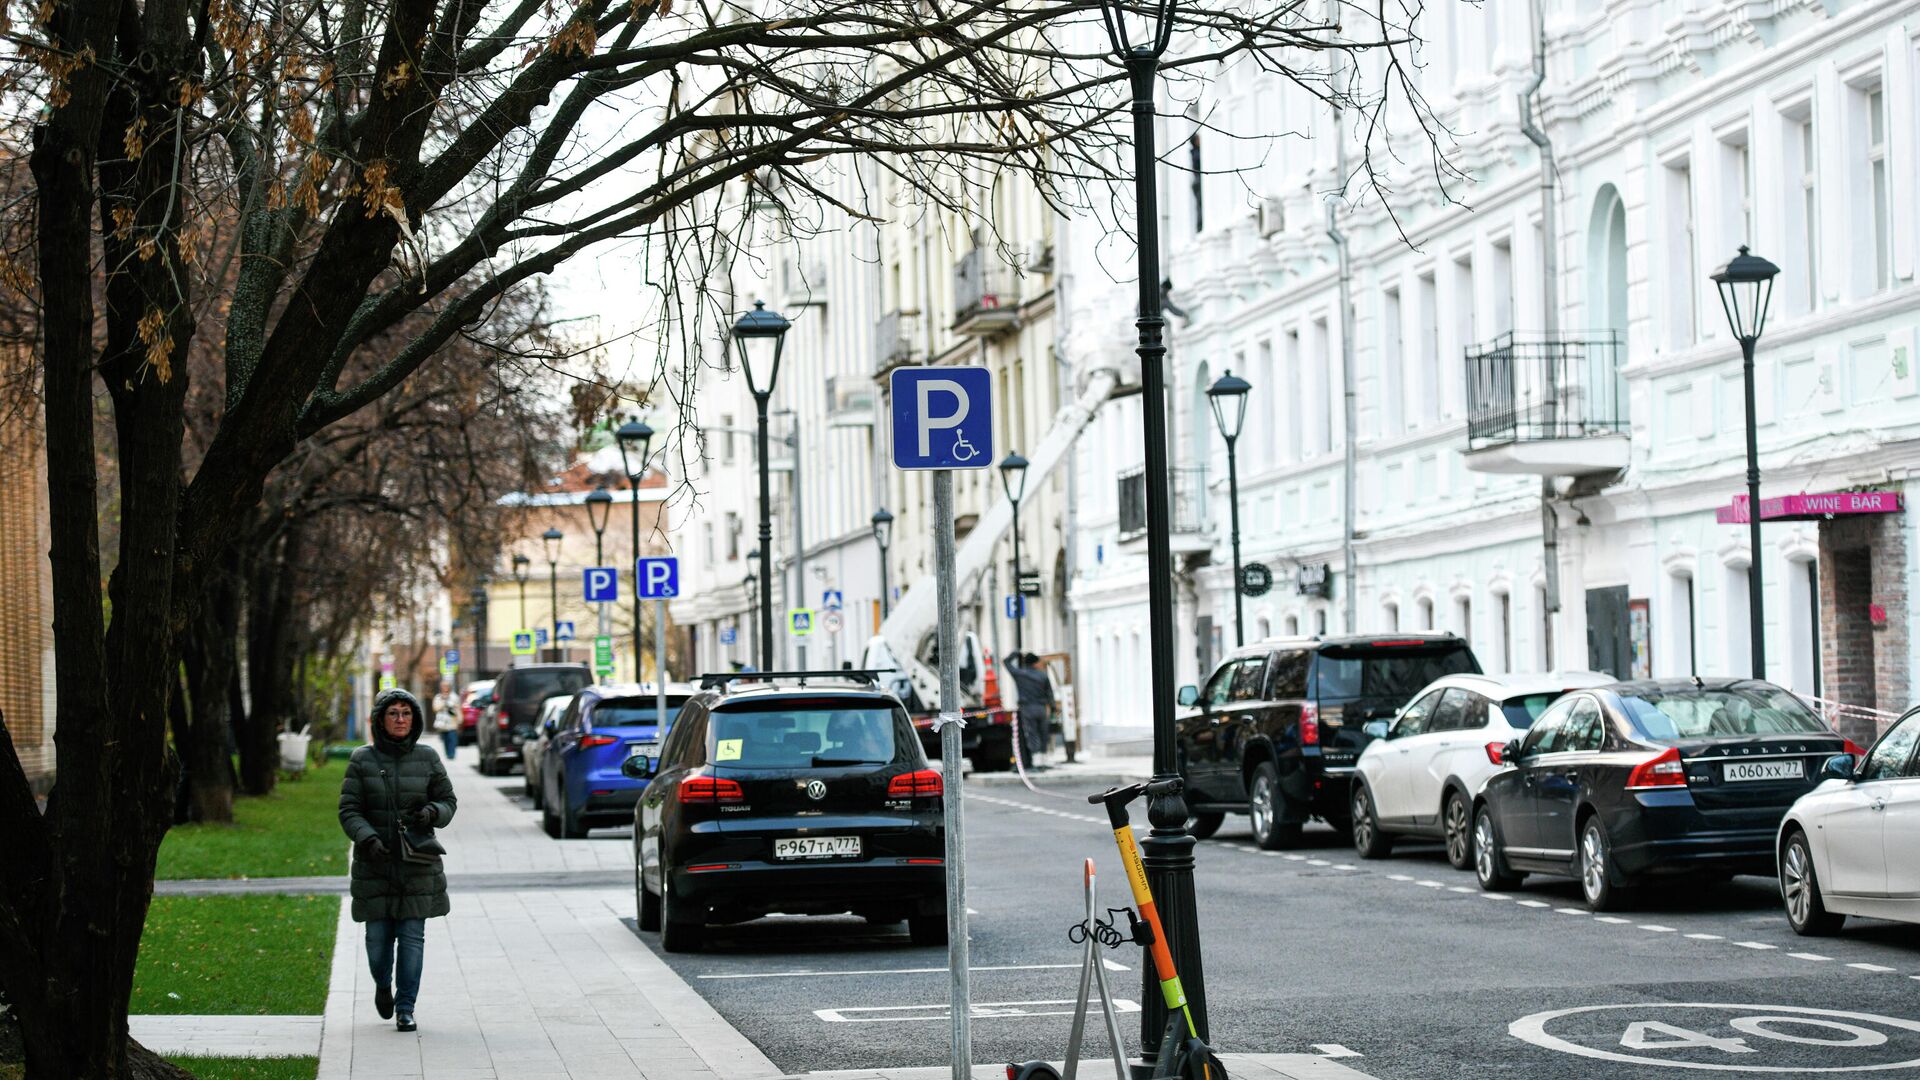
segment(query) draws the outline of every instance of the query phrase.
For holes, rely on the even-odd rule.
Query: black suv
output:
[[[1482,671],[1467,642],[1451,634],[1385,634],[1381,635],[1271,639],[1240,648],[1225,658],[1202,688],[1182,686],[1178,703],[1200,710],[1178,720],[1177,753],[1192,815],[1188,828],[1200,839],[1214,834],[1226,813],[1250,813],[1256,841],[1268,850],[1297,845],[1304,822],[1317,816],[1344,833],[1350,828],[1350,788],[1358,757],[1372,737],[1363,730],[1368,721],[1390,718],[1429,682],[1446,675]]]
[[[521,760],[521,745],[535,737],[540,704],[549,697],[575,693],[595,682],[591,669],[585,664],[551,663],[508,668],[497,677],[492,692],[492,700],[477,723],[476,739],[480,771],[485,775],[501,775]]]
[[[867,672],[710,674],[674,718],[656,760],[641,752],[625,759],[624,774],[649,781],[634,811],[635,887],[639,927],[660,932],[663,949],[676,952],[699,948],[708,924],[742,922],[775,912],[805,915],[855,913],[879,924],[907,920],[914,945],[946,943],[943,776],[930,768],[905,708]]]

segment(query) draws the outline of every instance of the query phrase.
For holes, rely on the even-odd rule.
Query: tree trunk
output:
[[[181,755],[188,785],[190,821],[228,823],[233,819],[234,778],[229,748],[230,687],[236,677],[240,582],[238,553],[231,547],[222,553],[219,568],[210,575],[201,612],[183,649],[191,707],[190,737],[186,741]]]
[[[245,795],[270,794],[277,779],[278,759],[277,737],[292,717],[291,689],[292,637],[289,631],[294,590],[288,574],[299,558],[299,532],[290,525],[276,543],[271,543],[253,559],[248,588],[248,668],[252,708],[240,737],[241,780]]]

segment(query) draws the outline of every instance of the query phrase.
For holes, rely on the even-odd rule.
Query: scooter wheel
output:
[[[1061,1074],[1049,1064],[1043,1061],[1034,1060],[1021,1064],[1008,1064],[1006,1070],[1007,1080],[1061,1080]]]

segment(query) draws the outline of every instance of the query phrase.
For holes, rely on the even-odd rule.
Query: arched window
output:
[[[1628,332],[1629,322],[1626,213],[1624,202],[1611,184],[1601,186],[1594,205],[1588,237],[1587,323],[1596,331],[1612,331],[1618,346],[1613,350],[1594,348],[1589,356],[1586,377],[1589,397],[1588,420],[1627,420],[1628,398],[1623,370],[1628,361]]]
[[[1397,632],[1400,628],[1400,608],[1398,602],[1388,601],[1383,604],[1384,629],[1391,632]]]
[[[1435,628],[1433,599],[1426,597],[1421,597],[1416,600],[1416,612],[1418,624],[1415,629],[1422,631],[1431,631]]]
[[[1297,636],[1299,633],[1299,620],[1297,615],[1289,614],[1285,620],[1285,627],[1287,636]]]
[[[1203,362],[1197,367],[1191,396],[1190,425],[1189,435],[1191,450],[1191,458],[1188,464],[1195,467],[1207,467],[1211,466],[1214,444],[1218,441],[1209,398],[1205,392],[1212,382],[1208,364]]]

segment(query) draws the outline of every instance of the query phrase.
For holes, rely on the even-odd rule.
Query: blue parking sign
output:
[[[589,567],[583,569],[583,595],[586,603],[618,601],[618,575],[616,567]]]
[[[672,599],[678,595],[677,574],[677,557],[650,557],[639,559],[636,566],[637,596],[641,599]]]
[[[1011,620],[1023,619],[1024,615],[1025,597],[1018,594],[1005,596],[1005,603],[1006,617]]]
[[[991,465],[993,458],[992,376],[986,367],[900,367],[890,374],[892,437],[895,467],[908,470],[983,469]]]
[[[547,646],[549,642],[549,630],[545,627],[540,627],[535,629],[535,643],[539,646]]]
[[[738,637],[736,628],[729,626],[720,629],[719,634],[719,640],[722,645],[732,645],[736,643]]]

